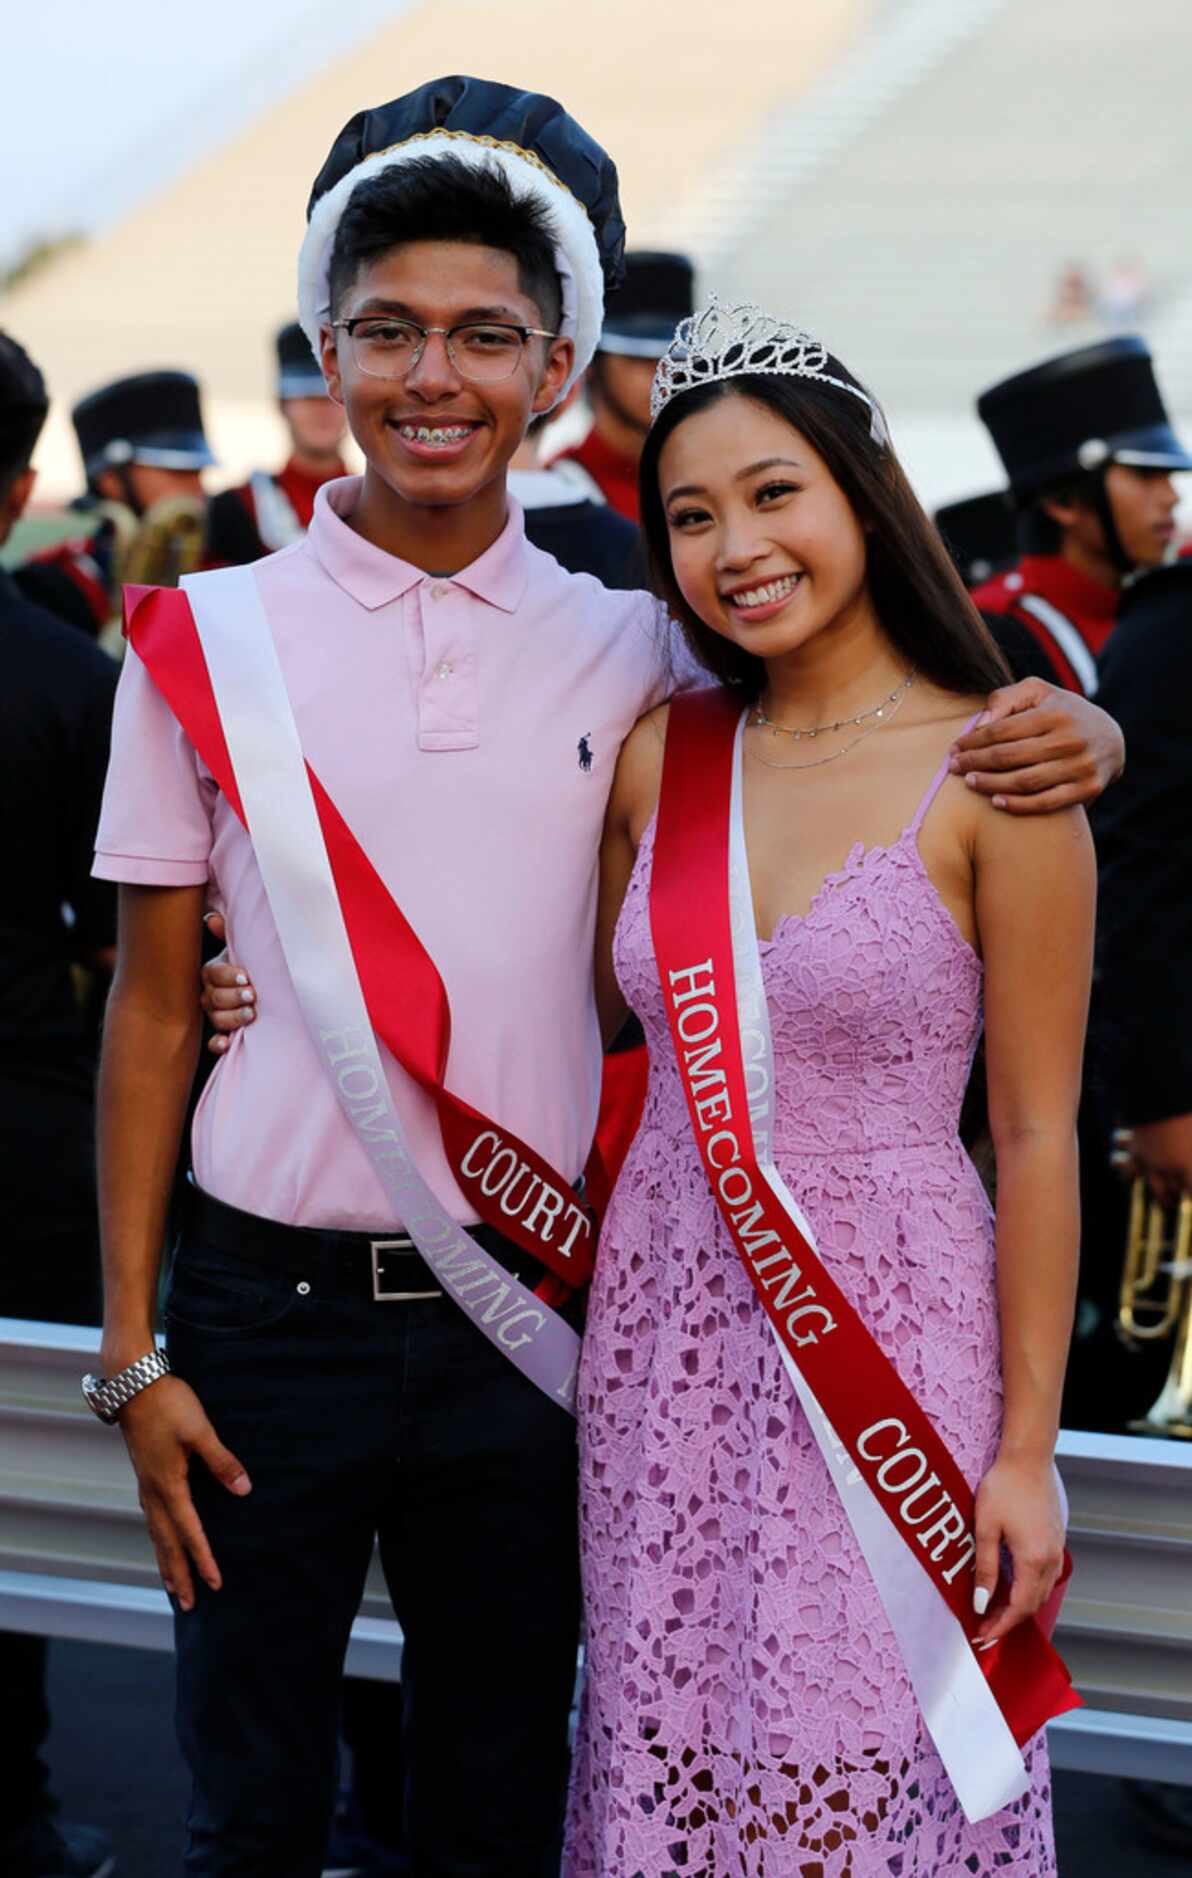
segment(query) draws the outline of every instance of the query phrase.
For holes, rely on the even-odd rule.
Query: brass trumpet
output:
[[[1150,1196],[1145,1178],[1139,1176],[1133,1184],[1126,1249],[1119,1298],[1118,1331],[1127,1348],[1169,1337],[1174,1338],[1172,1360],[1161,1394],[1143,1419],[1130,1423],[1130,1431],[1192,1440],[1192,1196],[1184,1195],[1174,1213]]]

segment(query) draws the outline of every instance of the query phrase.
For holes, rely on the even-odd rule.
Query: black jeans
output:
[[[318,1878],[333,1800],[337,1717],[343,1656],[376,1536],[387,1581],[404,1636],[402,1765],[405,1785],[404,1843],[415,1878],[557,1878],[567,1764],[566,1732],[579,1626],[574,1425],[481,1336],[450,1299],[381,1304],[337,1289],[315,1271],[304,1281],[183,1238],[166,1303],[168,1346],[173,1368],[198,1391],[219,1435],[248,1469],[254,1490],[239,1500],[194,1464],[192,1492],[225,1582],[217,1594],[197,1583],[195,1610],[176,1614],[179,1738],[194,1779],[185,1864],[186,1878]]]

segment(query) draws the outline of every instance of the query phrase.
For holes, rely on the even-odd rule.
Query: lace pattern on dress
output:
[[[581,1514],[589,1656],[564,1861],[565,1878],[1051,1878],[1055,1871],[1046,1749],[1039,1739],[1028,1754],[1033,1786],[1021,1802],[975,1827],[966,1822],[922,1721],[876,1591],[765,1327],[764,1315],[720,1221],[697,1156],[672,1052],[649,935],[653,827],[645,831],[616,936],[617,975],[647,1034],[652,1069],[645,1114],[604,1225],[580,1378]],[[984,1192],[955,1132],[981,1022],[981,967],[931,885],[916,844],[919,819],[886,849],[855,849],[803,916],[782,920],[762,952],[778,1068],[774,1152],[784,1177],[815,1226],[822,1256],[976,1485],[997,1450],[1001,1391],[992,1220]]]

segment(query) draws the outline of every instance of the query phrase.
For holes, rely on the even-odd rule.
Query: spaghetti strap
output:
[[[917,837],[926,815],[943,783],[950,773],[950,753],[944,758],[932,779],[923,797],[909,826],[908,833]],[[960,735],[966,735],[973,729],[983,712],[977,712],[966,724]]]

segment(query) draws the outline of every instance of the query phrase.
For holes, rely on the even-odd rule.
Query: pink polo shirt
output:
[[[348,477],[320,489],[308,536],[255,566],[307,757],[440,969],[453,1010],[448,1086],[532,1144],[568,1179],[581,1172],[598,1110],[601,1053],[592,982],[598,843],[618,748],[636,719],[671,688],[667,619],[648,595],[611,592],[528,544],[516,504],[501,537],[477,562],[451,577],[435,578],[367,543],[346,524],[361,484]],[[193,1121],[193,1164],[199,1185],[228,1204],[286,1222],[375,1230],[395,1225],[378,1181],[342,1114],[304,1027],[248,837],[130,647],[121,676],[94,873],[115,881],[167,886],[207,883],[209,901],[227,913],[229,951],[250,972],[260,999],[258,1020],[236,1036],[209,1080]],[[384,1052],[392,1091],[420,1169],[459,1221],[475,1221],[447,1168],[433,1106]]]

